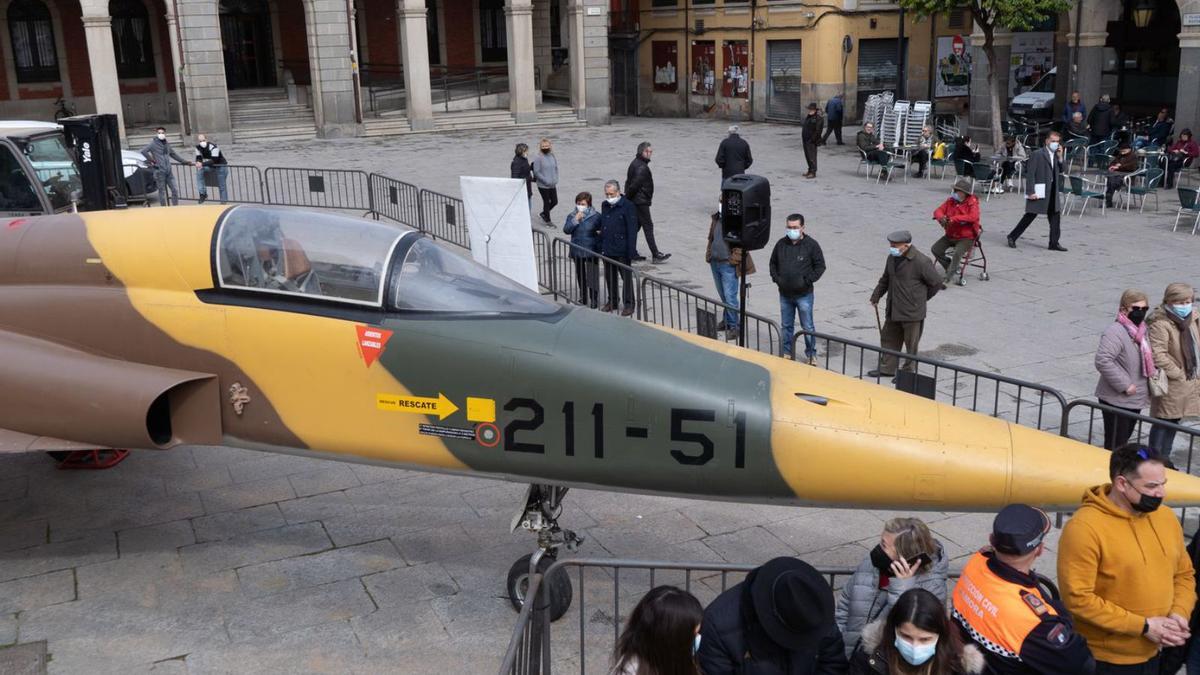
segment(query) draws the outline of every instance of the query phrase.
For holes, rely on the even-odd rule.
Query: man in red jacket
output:
[[[969,179],[960,179],[955,183],[951,197],[935,210],[932,217],[944,228],[945,233],[932,247],[931,251],[934,259],[947,270],[943,283],[950,284],[953,276],[958,272],[961,260],[981,232],[980,215],[980,205],[977,197],[971,193],[971,184]],[[954,250],[952,258],[947,256],[947,252],[952,246]]]

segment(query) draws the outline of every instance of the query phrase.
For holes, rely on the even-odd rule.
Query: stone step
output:
[[[248,125],[252,126],[290,124],[313,124],[315,119],[312,113],[300,115],[253,116],[255,117],[231,117],[231,122],[235,128]]]
[[[309,127],[287,127],[270,129],[250,130],[234,130],[234,136],[236,142],[270,140],[310,140],[316,138],[315,128]]]

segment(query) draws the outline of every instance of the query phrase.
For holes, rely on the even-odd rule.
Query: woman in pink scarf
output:
[[[1148,325],[1145,321],[1148,310],[1148,298],[1141,290],[1128,289],[1122,295],[1116,320],[1102,334],[1093,362],[1100,375],[1095,392],[1100,403],[1138,415],[1149,403],[1148,380],[1156,371],[1147,334]],[[1111,450],[1126,443],[1130,437],[1135,426],[1135,420],[1130,416],[1104,410],[1102,414],[1104,430],[1104,448]]]

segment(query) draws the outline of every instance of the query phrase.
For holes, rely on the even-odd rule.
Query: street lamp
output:
[[[1153,0],[1141,0],[1133,10],[1133,20],[1137,28],[1146,28],[1150,23],[1154,15],[1155,7]]]

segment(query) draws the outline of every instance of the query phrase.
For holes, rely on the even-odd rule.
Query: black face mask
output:
[[[1127,315],[1130,321],[1135,325],[1140,325],[1145,319],[1148,309],[1143,307],[1135,307],[1130,309]]]
[[[551,151],[551,149],[549,148],[543,148],[542,147],[541,152],[545,154],[549,154]]]
[[[1162,504],[1163,498],[1144,494],[1134,488],[1139,494],[1140,500],[1135,503],[1131,503],[1131,507],[1136,511],[1143,513],[1150,513],[1156,511]]]
[[[883,550],[881,545],[876,545],[870,552],[870,559],[873,566],[882,573],[890,576],[891,570],[892,560],[888,554]]]

